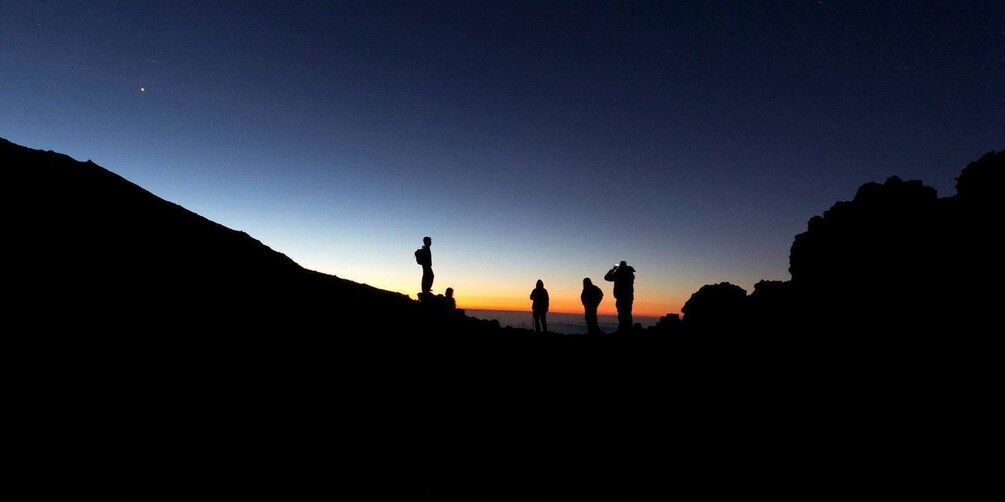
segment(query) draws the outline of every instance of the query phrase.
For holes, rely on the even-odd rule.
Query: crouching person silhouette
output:
[[[452,312],[456,310],[456,301],[454,297],[454,292],[453,288],[448,287],[445,291],[445,305],[448,310]]]

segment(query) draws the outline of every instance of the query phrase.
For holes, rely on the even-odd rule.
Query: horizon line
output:
[[[531,309],[496,308],[478,307],[466,307],[460,305],[456,308],[467,310],[486,310],[508,312],[533,314]],[[638,317],[647,317],[660,318],[670,314],[681,314],[678,312],[669,312],[662,314],[656,314],[633,312],[633,316]],[[567,311],[549,310],[548,313],[564,314],[571,315],[585,315],[584,311],[569,312]],[[598,312],[598,315],[608,315],[615,316],[618,314],[615,310],[610,312]]]

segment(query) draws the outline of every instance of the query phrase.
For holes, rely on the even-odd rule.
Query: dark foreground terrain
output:
[[[966,480],[988,470],[970,450],[987,443],[998,391],[997,307],[1000,302],[1003,151],[986,155],[962,171],[955,196],[941,198],[919,182],[892,179],[863,186],[852,201],[838,203],[795,238],[790,258],[792,281],[760,283],[751,294],[727,283],[703,287],[685,306],[683,319],[668,318],[649,330],[610,336],[535,336],[418,303],[404,296],[305,269],[246,234],[229,229],[157,197],[99,166],[0,141],[11,235],[9,337],[24,345],[8,354],[15,360],[12,403],[34,445],[23,460],[61,473],[38,485],[39,499],[56,490],[115,500],[343,497],[351,499],[462,500],[446,494],[495,493],[503,495],[463,500],[522,500],[504,494],[542,493],[540,500],[664,499],[674,493],[759,492],[769,486],[788,494],[861,493],[858,488],[876,480],[957,492],[976,486]]]

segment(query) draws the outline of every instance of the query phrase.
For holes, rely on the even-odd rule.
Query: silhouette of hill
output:
[[[10,197],[24,201],[14,221],[20,295],[20,311],[53,327],[79,331],[94,327],[106,332],[139,330],[172,331],[301,330],[333,329],[331,324],[365,329],[374,319],[380,319],[380,328],[391,332],[428,330],[442,333],[445,326],[460,318],[466,329],[492,331],[492,327],[429,309],[422,309],[406,296],[305,269],[243,232],[232,230],[156,196],[92,162],[78,162],[65,155],[25,148],[0,139],[0,158],[6,169]]]

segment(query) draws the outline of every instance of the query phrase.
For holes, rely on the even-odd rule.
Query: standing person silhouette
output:
[[[422,239],[424,243],[423,247],[415,251],[415,257],[418,264],[422,266],[423,273],[421,283],[422,294],[423,299],[430,294],[434,278],[434,274],[431,267],[432,264],[430,246],[431,246],[431,238],[427,236]]]
[[[543,281],[539,279],[536,284],[536,288],[529,294],[532,301],[532,308],[535,332],[547,332],[547,326],[546,315],[549,309],[549,296],[548,292],[544,287]]]
[[[627,332],[631,330],[633,326],[632,311],[632,306],[634,298],[634,291],[635,269],[627,265],[626,261],[621,261],[619,265],[614,266],[604,277],[607,281],[614,282],[614,295],[616,299],[616,306],[618,314],[619,327],[618,332]]]
[[[588,334],[602,334],[599,328],[597,311],[604,295],[601,289],[593,284],[590,278],[583,278],[583,290],[581,294],[581,300],[584,307]]]

